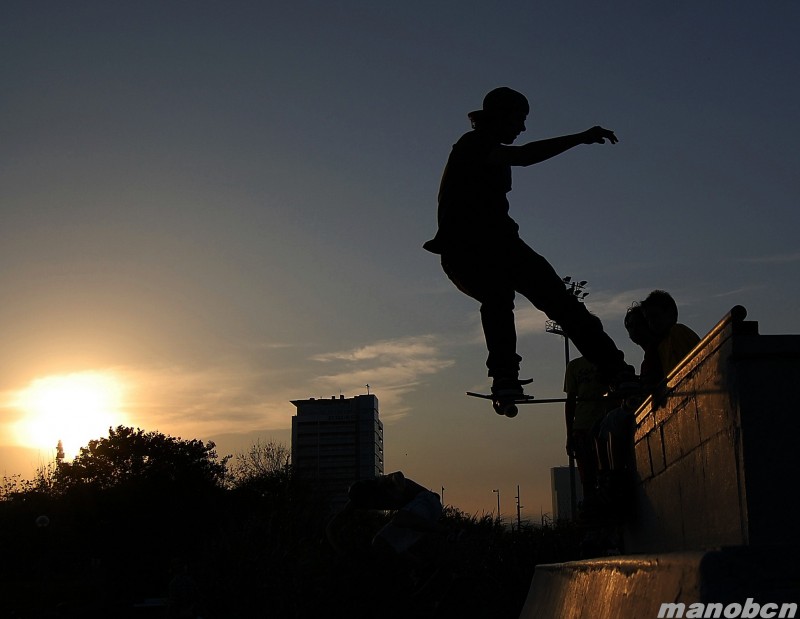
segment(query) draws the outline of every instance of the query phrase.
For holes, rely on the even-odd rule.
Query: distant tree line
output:
[[[4,478],[0,490],[0,617],[195,617],[231,619],[261,617],[317,617],[344,608],[348,617],[453,616],[518,617],[536,561],[574,559],[574,535],[529,529],[512,534],[489,517],[475,518],[448,507],[444,519],[450,534],[431,539],[415,551],[415,560],[375,555],[369,544],[373,534],[388,521],[389,513],[354,514],[343,553],[334,551],[324,536],[328,512],[310,488],[292,475],[289,449],[281,443],[260,441],[235,457],[217,455],[215,443],[176,438],[161,433],[121,426],[109,429],[109,436],[91,441],[69,462],[59,444],[54,461],[39,468],[32,479]]]

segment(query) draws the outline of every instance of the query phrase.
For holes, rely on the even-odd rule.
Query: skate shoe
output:
[[[517,403],[527,397],[523,390],[523,386],[532,382],[532,379],[521,380],[515,377],[496,377],[493,382],[491,389],[493,407],[496,413],[500,415],[504,415],[510,418],[515,417],[518,413]]]

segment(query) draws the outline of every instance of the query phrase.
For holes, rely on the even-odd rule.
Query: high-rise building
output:
[[[292,418],[292,440],[291,444],[293,472],[298,478],[312,483],[319,495],[335,506],[346,502],[348,486],[358,479],[371,479],[383,474],[383,425],[379,418],[378,399],[373,395],[361,395],[351,398],[342,396],[324,399],[293,400],[298,412]]]
[[[560,466],[551,468],[551,482],[553,521],[564,520],[572,520],[574,516],[572,510],[571,475],[569,466]],[[579,504],[583,499],[583,488],[577,470],[575,470],[576,504]]]

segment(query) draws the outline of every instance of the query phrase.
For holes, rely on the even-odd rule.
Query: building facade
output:
[[[383,425],[379,418],[378,399],[373,395],[361,395],[351,398],[342,396],[324,399],[293,400],[298,412],[292,418],[292,439],[291,444],[293,472],[298,478],[312,483],[320,496],[336,506],[346,501],[348,487],[356,480],[374,478],[384,473]]]
[[[569,466],[560,466],[551,468],[551,487],[552,499],[553,521],[566,520],[573,520],[574,516],[572,511],[571,475]],[[583,499],[583,489],[577,469],[574,471],[576,491],[576,505],[580,503]]]

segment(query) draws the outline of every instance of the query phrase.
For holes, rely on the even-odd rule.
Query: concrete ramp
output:
[[[731,310],[666,379],[660,392],[646,401],[636,413],[635,452],[635,483],[632,509],[626,518],[624,541],[626,556],[537,567],[522,619],[590,618],[641,619],[658,617],[661,603],[744,603],[749,596],[759,603],[778,602],[769,596],[800,602],[800,511],[796,510],[800,473],[800,335],[759,336],[757,323],[745,320],[747,311],[739,305]],[[688,616],[741,616],[703,613]]]
[[[657,617],[661,601],[672,601],[678,598],[695,599],[699,597],[700,585],[697,576],[697,567],[702,558],[702,553],[690,553],[663,557],[649,555],[589,560],[569,563],[538,566],[520,619],[605,619]]]
[[[797,510],[787,508],[797,503],[800,462],[797,455],[800,442],[800,399],[797,386],[800,381],[800,335],[759,335],[757,322],[745,321],[746,311],[737,305],[668,376],[662,393],[644,403],[636,413],[635,450],[636,482],[633,511],[625,526],[625,552],[657,552],[703,549],[737,545],[800,544]]]
[[[682,552],[653,555],[635,555],[538,566],[520,619],[654,619],[661,617],[800,617],[800,578],[797,567],[798,548],[754,549],[746,546],[705,552]],[[737,606],[744,608],[749,598],[751,611],[758,605],[763,611],[755,614],[734,614]],[[662,611],[662,604],[674,604]]]

